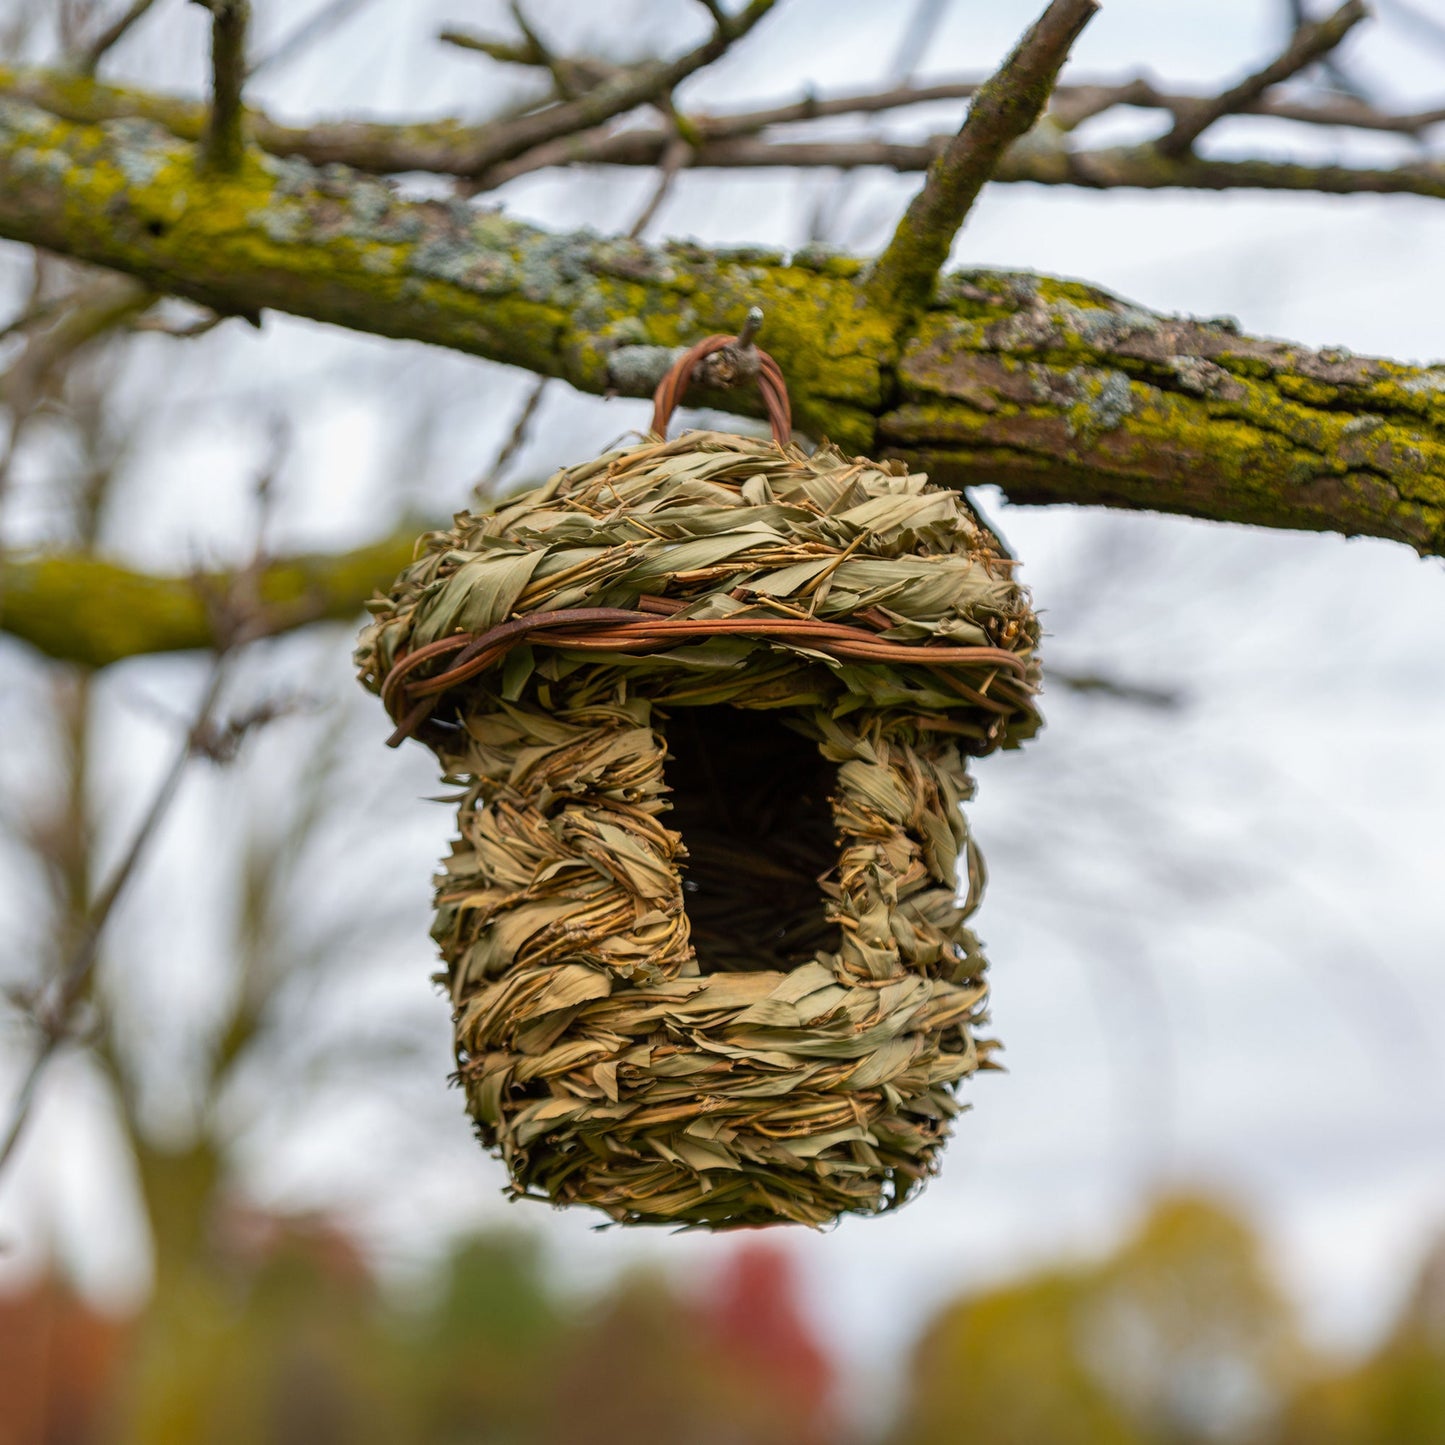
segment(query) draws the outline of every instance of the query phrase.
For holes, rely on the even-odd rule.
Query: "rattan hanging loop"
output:
[[[764,402],[774,439],[780,447],[786,447],[791,441],[792,427],[791,402],[781,368],[771,355],[745,341],[742,336],[715,334],[704,339],[682,354],[665,373],[654,393],[654,409],[651,432],[665,439],[673,413],[687,391],[699,363],[717,354],[731,352],[739,356],[748,370],[756,367],[756,377]]]
[[[459,1076],[482,1141],[505,1160],[515,1194],[594,1206],[619,1221],[726,1226],[788,1221],[813,1224],[897,1206],[936,1166],[964,1077],[985,1064],[983,959],[965,923],[984,881],[959,805],[972,792],[964,757],[1015,743],[1035,728],[1036,622],[1007,558],[959,497],[900,467],[792,445],[789,401],[778,363],[740,337],[712,336],[682,354],[656,390],[653,438],[558,473],[544,485],[428,536],[363,635],[357,653],[363,682],[381,695],[402,737],[422,738],[462,789],[454,850],[438,880],[436,928],[455,1016]],[[757,380],[774,434],[771,443],[710,431],[664,440],[668,420],[700,364],[716,379]]]

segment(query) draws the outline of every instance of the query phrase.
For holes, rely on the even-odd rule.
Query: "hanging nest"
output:
[[[515,1194],[594,1206],[620,1222],[733,1226],[795,1221],[812,1225],[898,1206],[935,1169],[964,1077],[986,1066],[984,960],[965,920],[977,904],[984,874],[959,805],[972,794],[964,758],[1016,743],[1034,731],[1037,621],[1000,545],[960,498],[902,467],[789,444],[785,389],[770,358],[717,336],[688,352],[660,390],[653,439],[559,472],[543,485],[427,536],[359,641],[359,670],[406,735],[424,739],[459,788],[458,838],[438,880],[435,929],[454,1012],[459,1077],[481,1140],[505,1160]],[[774,441],[703,431],[663,441],[669,411],[708,350],[760,370]]]

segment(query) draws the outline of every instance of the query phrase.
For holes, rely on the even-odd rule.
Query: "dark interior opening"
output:
[[[819,878],[835,866],[837,848],[828,797],[835,784],[835,769],[819,753],[815,743],[786,727],[776,714],[715,706],[675,709],[666,726],[670,758],[665,768],[673,811],[664,820],[681,834],[690,855],[682,866],[685,905],[701,972],[787,970],[811,959],[819,948],[836,948],[836,926],[827,920]]]

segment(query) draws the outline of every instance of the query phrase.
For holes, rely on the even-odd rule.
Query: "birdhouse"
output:
[[[903,466],[793,445],[786,389],[774,360],[734,337],[712,337],[683,355],[659,388],[651,437],[555,474],[544,484],[427,536],[362,635],[357,664],[398,725],[433,749],[458,798],[457,835],[437,881],[435,935],[453,1011],[458,1076],[480,1139],[505,1162],[514,1194],[597,1208],[618,1222],[725,1227],[792,1221],[813,1225],[897,1207],[935,1170],[967,1076],[987,1065],[985,962],[967,925],[984,878],[960,805],[972,792],[965,761],[1033,732],[1037,623],[1005,551],[960,495]],[[771,441],[704,430],[665,440],[669,416],[697,367],[757,378],[774,428]]]

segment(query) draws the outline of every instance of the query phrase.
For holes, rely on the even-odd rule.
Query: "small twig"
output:
[[[440,43],[484,54],[501,63],[544,69],[551,75],[556,96],[562,99],[571,99],[604,83],[616,80],[627,69],[596,58],[583,56],[557,56],[537,42],[534,32],[526,31],[532,37],[520,44],[453,28],[447,28],[438,33]],[[530,111],[536,106],[534,100],[523,107]]]
[[[206,168],[222,173],[234,173],[241,168],[245,147],[242,93],[246,72],[245,49],[250,7],[249,0],[193,0],[212,14],[212,92],[210,117],[202,148]]]
[[[699,0],[699,2],[712,18],[717,29],[722,31],[727,23],[727,17],[717,0]]]
[[[436,37],[439,43],[484,54],[502,63],[546,67],[546,58],[534,52],[530,46],[512,41],[497,40],[487,36],[449,26],[439,31]]]
[[[1048,8],[1021,40],[996,74],[978,90],[961,129],[929,168],[923,188],[909,207],[867,282],[868,297],[883,311],[898,317],[912,314],[926,304],[953,241],[973,203],[1009,145],[1030,130],[1043,113],[1056,78],[1074,41],[1098,8],[1096,0],[1052,0]]]
[[[1369,98],[1363,87],[1353,80],[1333,56],[1326,56],[1320,63],[1321,70],[1333,88],[1343,95],[1368,104]],[[1286,0],[1286,7],[1290,20],[1292,34],[1312,23],[1303,0]]]
[[[518,48],[529,57],[526,63],[544,68],[551,74],[558,94],[565,99],[572,99],[581,91],[591,88],[588,80],[582,77],[549,47],[529,20],[518,0],[510,0],[509,10],[518,29],[523,36],[524,44]],[[599,79],[606,71],[600,70],[596,74]]]
[[[1130,681],[1101,673],[1073,670],[1052,666],[1047,669],[1046,685],[1062,688],[1069,691],[1161,711],[1178,709],[1186,699],[1180,689]]]
[[[95,74],[101,60],[154,5],[155,0],[133,0],[133,3],[87,45],[77,59],[77,67],[82,74],[89,76]]]
[[[657,65],[656,61],[642,62],[638,66],[624,67],[591,57],[559,55],[542,39],[520,6],[514,0],[509,8],[523,39],[520,43],[452,28],[442,29],[437,38],[442,43],[485,54],[498,62],[546,70],[552,78],[555,97],[565,100],[572,100],[600,85],[615,80],[644,65]]]
[[[536,380],[518,413],[508,438],[495,456],[487,472],[473,487],[472,494],[475,502],[482,503],[490,499],[507,467],[527,441],[531,423],[537,412],[549,383],[549,378],[541,377]]]
[[[754,28],[772,9],[778,0],[752,0],[734,16],[728,16],[706,41],[673,60],[646,62],[626,68],[574,98],[527,113],[511,121],[490,127],[483,143],[477,147],[468,172],[485,186],[487,173],[539,146],[593,128],[646,104],[664,102],[684,80],[717,60]]]
[[[671,143],[664,152],[659,165],[658,181],[652,193],[627,234],[628,239],[635,240],[640,238],[659,210],[672,190],[678,175],[689,164],[694,152],[693,146],[679,135]]]
[[[1348,0],[1327,19],[1304,25],[1296,31],[1285,51],[1271,63],[1219,95],[1199,103],[1179,116],[1171,130],[1155,142],[1160,153],[1172,159],[1181,157],[1191,149],[1195,141],[1215,122],[1260,100],[1265,92],[1322,59],[1336,48],[1354,26],[1366,18],[1368,13],[1362,0]]]

